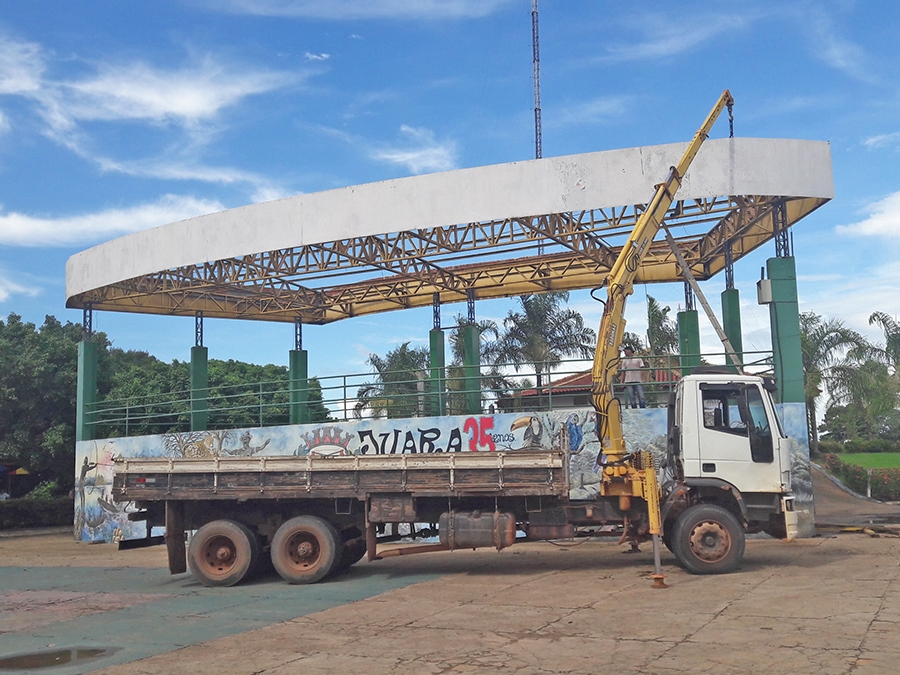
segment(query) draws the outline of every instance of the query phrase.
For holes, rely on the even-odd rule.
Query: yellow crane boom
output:
[[[684,176],[723,109],[732,107],[733,99],[729,91],[725,90],[689,144],[678,165],[672,167],[665,181],[657,185],[653,198],[639,219],[604,282],[607,287],[608,297],[600,325],[592,372],[592,388],[593,402],[597,415],[597,429],[604,452],[611,462],[620,461],[626,453],[622,432],[619,404],[613,393],[613,382],[620,361],[619,352],[625,328],[624,311],[627,298],[633,291],[633,282],[654,238],[659,230]]]

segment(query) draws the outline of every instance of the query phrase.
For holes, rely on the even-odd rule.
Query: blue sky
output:
[[[534,157],[531,0],[161,0],[149,4],[101,0],[83,3],[1,1],[0,6],[0,316],[15,312],[39,324],[46,314],[80,322],[81,312],[64,309],[64,266],[68,256],[107,239],[183,218],[279,197],[423,173],[527,159]],[[896,42],[900,13],[893,2],[860,1],[623,3],[543,0],[540,11],[543,154],[549,156],[689,140],[724,87],[735,94],[735,135],[828,140],[832,146],[836,198],[794,228],[801,309],[840,319],[877,340],[866,319],[875,310],[900,315],[900,169],[900,62]],[[368,353],[383,353],[404,340],[425,345],[431,322],[430,309],[355,319],[303,331],[313,375],[365,371]],[[97,312],[93,324],[121,348],[146,350],[166,360],[189,358],[194,320]],[[207,320],[205,338],[211,357],[286,364],[293,326]],[[739,262],[735,271],[744,304],[745,349],[768,348],[768,313],[756,305],[755,284],[772,244]],[[629,330],[643,331],[646,292],[677,311],[684,298],[681,285],[638,287],[628,309]],[[601,309],[583,293],[572,293],[571,303],[595,327]],[[478,318],[503,319],[511,301],[479,302]],[[715,307],[725,282],[721,276],[703,284]],[[715,334],[701,318],[704,348],[716,351]],[[445,307],[444,324],[465,307]],[[728,135],[724,118],[712,135]]]

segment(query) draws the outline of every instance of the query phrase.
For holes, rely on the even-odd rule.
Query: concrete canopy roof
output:
[[[417,176],[302,195],[201,216],[121,237],[72,256],[67,263],[67,307],[142,313],[233,318],[322,324],[349,317],[432,304],[436,293],[442,303],[504,297],[551,290],[572,290],[600,286],[654,188],[678,161],[687,144],[679,143],[532,160]],[[728,246],[735,262],[834,197],[830,150],[827,142],[737,138],[706,141],[686,176],[666,220],[696,278],[705,280],[724,268]],[[679,266],[664,240],[657,240],[639,272],[637,282],[681,282]]]

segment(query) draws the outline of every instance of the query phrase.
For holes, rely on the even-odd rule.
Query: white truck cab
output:
[[[791,489],[790,441],[784,432],[771,395],[775,383],[769,378],[720,372],[696,372],[680,380],[670,400],[668,451],[661,512],[664,528],[663,540],[691,571],[702,573],[721,572],[731,568],[731,550],[739,547],[742,555],[744,532],[763,532],[791,541],[797,534],[797,514],[794,510]]]

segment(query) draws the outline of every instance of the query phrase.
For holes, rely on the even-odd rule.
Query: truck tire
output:
[[[196,579],[206,586],[231,586],[238,583],[247,576],[248,572],[255,568],[259,557],[259,544],[257,539],[245,525],[231,520],[217,520],[203,525],[191,538],[187,554],[189,568]]]
[[[702,504],[688,508],[677,520],[672,537],[672,550],[681,565],[688,571],[695,574],[719,574],[731,572],[742,563],[745,546],[745,538],[743,529],[735,516],[723,507],[710,504]]]
[[[271,557],[273,565],[281,577],[291,584],[309,584],[317,582],[331,572],[340,561],[340,537],[333,525],[324,519],[313,516],[298,516],[283,523],[276,532],[271,544]]]

